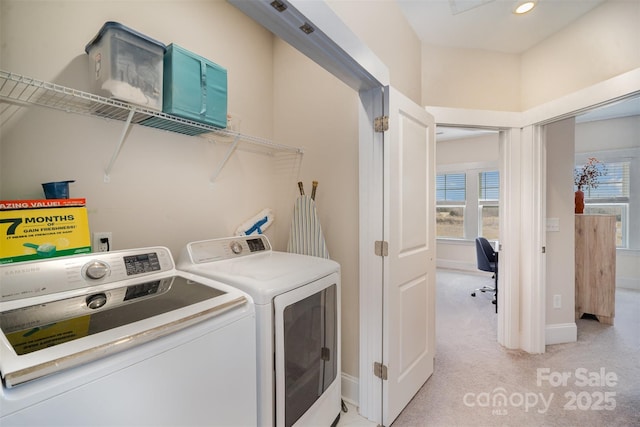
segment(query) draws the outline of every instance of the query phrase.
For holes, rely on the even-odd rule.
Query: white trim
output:
[[[388,67],[353,32],[336,14],[325,1],[286,0],[287,9],[280,14],[271,5],[269,0],[250,1],[244,0],[229,0],[229,2],[332,74],[357,91],[386,86],[390,81]],[[299,28],[302,23],[307,23],[316,30],[307,35]]]
[[[598,159],[607,162],[616,162],[629,161],[636,157],[640,156],[640,147],[627,147],[629,148],[607,149],[601,149],[596,151],[592,150],[588,150],[587,152],[575,152],[576,162],[582,163],[587,161],[589,157],[594,157],[596,154]]]
[[[501,133],[499,145],[500,155],[500,203],[499,207],[500,225],[499,269],[498,282],[498,302],[497,341],[508,349],[520,349],[520,317],[521,309],[520,296],[521,284],[520,271],[521,267],[520,258],[521,247],[520,234],[521,224],[520,220],[521,204],[521,177],[520,170],[522,159],[521,130],[516,128]]]
[[[370,76],[375,80],[372,86],[364,85],[364,81],[360,80],[358,90],[390,85],[390,73],[388,68],[374,53],[336,14],[326,1],[292,0],[287,0],[293,5],[307,18],[312,18],[315,27],[321,29],[325,37],[333,43],[344,55],[340,56],[340,60],[352,62],[349,68],[362,80],[366,72],[366,79]],[[335,58],[337,52],[332,51],[327,53],[333,60],[330,65],[345,66],[341,63],[333,64],[337,62]],[[305,40],[310,37],[298,30],[299,35]],[[295,22],[296,30],[300,24]],[[327,64],[319,64],[326,67]],[[347,83],[346,79],[340,79]]]
[[[445,259],[436,259],[436,268],[455,270],[470,271],[472,272],[477,270],[476,264],[462,261],[449,260]]]
[[[575,322],[574,323],[570,323],[552,324],[546,325],[545,332],[545,337],[546,345],[558,344],[576,342],[577,340],[577,326]]]
[[[640,291],[640,278],[632,277],[616,277],[616,286],[617,288],[621,288]]]
[[[461,172],[466,172],[470,170],[478,172],[496,170],[499,166],[499,162],[495,161],[486,161],[482,162],[476,162],[460,163],[441,165],[436,166],[436,174],[450,173]]]
[[[437,119],[437,126],[448,126],[479,127],[485,129],[495,129],[502,130],[510,128],[519,128],[523,127],[522,113],[518,112],[491,111],[485,110],[462,109],[456,108],[431,106],[426,106],[425,109]]]
[[[545,334],[544,330],[546,313],[545,297],[546,293],[546,267],[542,249],[545,245],[546,229],[544,224],[546,215],[546,153],[544,140],[541,134],[541,126],[528,126],[523,129],[521,143],[523,147],[521,169],[521,213],[520,217],[521,231],[521,257],[520,261],[522,265],[521,287],[521,299],[530,303],[522,305],[521,314],[522,324],[521,341],[521,348],[530,353],[545,353]],[[527,224],[526,228],[521,226]]]
[[[373,363],[382,360],[382,338],[381,334],[382,322],[382,258],[374,255],[374,241],[383,240],[382,231],[382,160],[383,152],[382,133],[375,133],[372,125],[374,117],[382,115],[382,92],[375,89],[365,92],[360,92],[359,119],[359,229],[360,236],[359,249],[359,302],[360,306],[359,329],[359,350],[360,354],[359,367],[359,410],[362,417],[381,423],[382,405],[382,386],[379,379],[373,375]]]
[[[640,256],[640,249],[628,248],[616,248],[617,256]]]
[[[630,71],[541,105],[523,112],[521,120],[524,125],[548,123],[574,116],[578,113],[584,112],[596,107],[604,105],[640,94],[640,67]]]
[[[436,244],[458,245],[465,246],[474,246],[475,244],[475,240],[473,239],[464,239],[460,238],[460,239],[455,238],[443,237],[438,237],[440,238],[436,238]]]
[[[359,380],[358,378],[342,372],[341,377],[341,387],[342,399],[346,402],[356,407],[359,407]]]

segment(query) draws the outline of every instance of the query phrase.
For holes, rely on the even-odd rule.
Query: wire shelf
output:
[[[55,109],[66,112],[110,119],[132,123],[190,136],[197,136],[215,142],[230,142],[251,144],[252,148],[238,146],[238,149],[269,153],[282,152],[303,153],[302,149],[272,142],[272,141],[227,130],[196,122],[139,106],[100,96],[14,73],[0,70],[0,102],[21,106],[36,105]]]

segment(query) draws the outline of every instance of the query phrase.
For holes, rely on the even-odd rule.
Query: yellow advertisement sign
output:
[[[0,264],[12,263],[21,261],[40,260],[53,257],[85,253],[91,252],[91,243],[86,206],[70,206],[68,207],[61,207],[30,209],[18,209],[0,210]]]

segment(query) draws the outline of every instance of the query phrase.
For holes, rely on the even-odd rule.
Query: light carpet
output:
[[[493,283],[491,277],[443,270],[439,270],[437,276],[437,325],[435,372],[394,422],[392,426],[579,426],[583,427],[622,426],[640,426],[640,291],[617,289],[615,325],[604,325],[593,319],[577,319],[578,342],[547,346],[544,354],[533,355],[519,350],[509,350],[497,344],[497,317],[489,293],[470,296],[472,289]]]

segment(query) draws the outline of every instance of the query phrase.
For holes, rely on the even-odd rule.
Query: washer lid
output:
[[[222,314],[236,307],[247,306],[250,298],[234,288],[186,273],[174,275],[161,275],[141,281],[128,281],[125,286],[98,287],[88,288],[81,295],[76,291],[53,295],[51,300],[32,305],[28,300],[23,300],[24,306],[7,310],[8,303],[0,304],[0,369],[5,385],[9,387],[97,359],[172,333],[194,324]],[[21,301],[11,301],[13,305]]]

